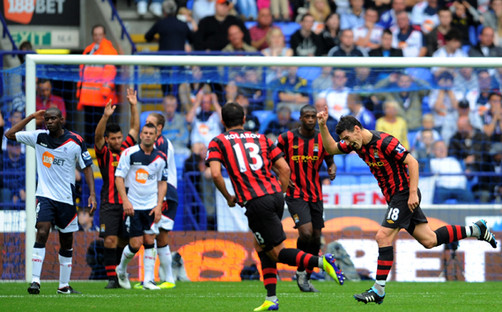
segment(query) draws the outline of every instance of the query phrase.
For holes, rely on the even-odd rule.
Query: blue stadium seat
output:
[[[366,172],[370,173],[369,167],[367,165],[357,154],[353,153],[352,153],[345,156],[345,164],[346,172]]]
[[[427,96],[425,96],[422,101],[422,115],[429,113],[433,112],[432,111],[429,105],[429,97]]]
[[[285,37],[285,41],[288,47],[289,45],[290,37],[301,27],[299,23],[293,22],[279,22],[274,24],[279,27],[282,31]]]
[[[410,145],[409,149],[410,149],[414,146],[415,140],[416,137],[419,131],[419,130],[417,131],[409,131],[408,134],[408,141]]]
[[[256,110],[258,111],[253,111],[252,114],[258,118],[260,122],[260,126],[259,133],[263,133],[266,129],[271,120],[272,120],[277,117],[276,116],[272,111],[266,110]]]
[[[298,76],[307,80],[308,80],[310,84],[312,81],[321,75],[322,68],[320,67],[299,67],[298,70],[297,74]]]
[[[416,67],[412,68],[406,68],[405,72],[414,79],[417,79],[428,82],[429,84],[433,84],[434,82],[434,78],[429,68],[423,68]]]
[[[345,156],[343,155],[334,155],[333,158],[335,163],[337,167],[337,173],[340,172],[345,172]]]
[[[375,176],[369,175],[362,175],[358,177],[359,179],[359,184],[376,184],[377,182],[377,180],[373,177]]]
[[[331,183],[331,185],[343,186],[345,185],[358,184],[358,180],[357,177],[349,175],[338,175]]]

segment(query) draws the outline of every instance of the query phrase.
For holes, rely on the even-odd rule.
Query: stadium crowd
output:
[[[419,161],[423,172],[435,174],[437,142],[445,142],[447,159],[451,157],[460,164],[457,173],[466,176],[466,183],[459,183],[459,188],[471,190],[477,203],[499,201],[502,194],[499,177],[492,175],[501,171],[502,137],[502,100],[499,92],[502,82],[502,69],[442,68],[400,70],[363,68],[348,69],[328,68],[243,68],[225,73],[225,83],[206,83],[215,69],[194,67],[185,72],[189,75],[186,83],[169,84],[173,69],[161,68],[162,85],[162,112],[166,120],[162,134],[172,142],[183,163],[177,166],[200,173],[194,180],[202,199],[205,192],[215,193],[208,174],[201,161],[211,139],[224,130],[219,122],[221,105],[232,100],[245,107],[248,117],[245,129],[262,132],[274,139],[287,130],[298,127],[299,108],[305,104],[315,105],[319,109],[327,105],[329,114],[328,126],[335,138],[334,127],[342,115],[356,116],[365,128],[389,132],[401,141]],[[502,0],[457,1],[443,0],[409,1],[400,0],[384,1],[344,0],[287,1],[283,0],[259,1],[242,0],[136,1],[138,15],[144,15],[149,9],[158,19],[145,34],[145,41],[158,40],[159,51],[220,51],[232,53],[258,53],[268,57],[292,56],[413,57],[502,57]],[[94,115],[94,121],[87,124],[84,135],[87,141],[92,139],[93,131],[106,102],[96,103],[84,88],[94,89],[84,81],[76,87],[78,103],[51,93],[55,90],[50,80],[43,79],[38,82],[37,109],[57,106],[70,121],[78,108]],[[92,54],[118,54],[107,39],[104,27],[92,28],[94,42],[83,53]],[[119,90],[113,83],[116,73],[111,69],[94,73],[90,66],[81,68],[81,77],[92,75],[109,75],[110,83],[99,90],[116,103]],[[2,203],[23,201],[23,191],[20,183],[7,183],[2,179]],[[23,105],[12,104],[9,111],[2,110],[5,130],[22,118]],[[13,164],[8,158],[17,157],[10,150],[21,149],[2,138],[2,170]],[[435,202],[464,202],[455,196],[458,190],[448,193],[437,183],[441,194]],[[203,202],[210,215],[215,214],[214,202]],[[472,172],[485,173],[478,176]]]

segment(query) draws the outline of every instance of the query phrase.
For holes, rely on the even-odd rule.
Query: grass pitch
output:
[[[71,282],[74,289],[81,291],[83,295],[56,295],[57,282],[42,282],[40,295],[29,295],[27,291],[28,283],[10,282],[0,282],[0,312],[15,311],[48,311],[52,312],[61,311],[81,312],[98,311],[174,311],[178,312],[189,311],[251,311],[262,303],[266,293],[262,283],[258,281],[232,282],[179,282],[175,289],[155,291],[114,289],[105,291],[106,281],[94,282]],[[502,282],[469,283],[461,282],[431,283],[407,283],[391,282],[387,284],[387,295],[382,305],[357,303],[353,298],[353,294],[364,291],[372,285],[372,281],[358,282],[348,282],[340,287],[333,282],[313,282],[321,293],[300,293],[295,282],[279,282],[277,289],[281,311],[371,311],[376,310],[389,312],[396,311],[502,311]]]

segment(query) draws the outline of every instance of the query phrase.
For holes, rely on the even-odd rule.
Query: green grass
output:
[[[73,312],[106,311],[179,311],[251,311],[262,303],[266,294],[261,282],[253,281],[232,283],[228,282],[180,282],[175,289],[158,291],[130,290],[117,289],[109,290],[104,289],[106,282],[72,282],[72,287],[84,293],[80,295],[56,295],[57,282],[42,282],[41,295],[29,295],[27,291],[28,283],[0,282],[0,311],[48,311],[52,312],[67,311]],[[431,283],[408,283],[390,282],[387,286],[388,293],[382,305],[357,303],[351,295],[364,291],[371,286],[373,282],[347,283],[341,287],[331,282],[313,282],[321,293],[300,293],[295,282],[279,282],[277,290],[281,311],[383,311],[387,312],[398,311],[472,311],[476,312],[493,311],[502,311],[502,282],[469,283],[461,282]]]

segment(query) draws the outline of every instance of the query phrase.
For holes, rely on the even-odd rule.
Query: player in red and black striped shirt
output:
[[[245,116],[243,108],[235,103],[228,103],[221,109],[222,121],[227,131],[217,136],[210,142],[206,161],[210,168],[213,180],[216,186],[226,199],[229,206],[233,207],[236,203],[245,207],[249,226],[255,237],[255,248],[261,261],[264,284],[267,291],[267,296],[265,302],[253,311],[278,310],[278,300],[276,294],[277,271],[276,262],[285,263],[292,266],[303,266],[308,269],[321,266],[338,283],[343,284],[343,276],[336,266],[332,255],[327,254],[323,257],[318,257],[304,252],[298,249],[285,248],[283,242],[286,238],[281,221],[284,209],[284,201],[282,193],[286,191],[290,176],[290,171],[281,151],[274,145],[272,141],[263,135],[244,130]],[[231,195],[228,191],[221,173],[221,164],[226,167],[236,195]],[[272,172],[272,166],[279,177],[279,182]]]
[[[109,282],[105,288],[119,288],[115,268],[120,259],[121,250],[117,251],[117,247],[119,242],[119,235],[126,233],[123,230],[123,211],[122,202],[115,185],[115,171],[119,161],[121,152],[127,148],[136,144],[136,139],[139,132],[139,115],[137,107],[137,99],[136,92],[132,89],[127,89],[127,98],[130,105],[130,128],[128,135],[124,141],[122,131],[118,124],[111,123],[107,125],[108,120],[114,113],[116,106],[111,104],[111,100],[105,107],[104,112],[95,130],[95,151],[103,181],[101,192],[101,202],[99,214],[100,224],[100,237],[104,237],[104,263]],[[125,239],[121,247],[123,247],[128,243]]]
[[[300,109],[300,127],[282,134],[278,137],[277,146],[282,150],[291,169],[290,186],[287,191],[286,200],[290,214],[294,221],[299,234],[296,248],[315,255],[319,254],[321,243],[321,233],[324,226],[323,211],[323,201],[321,184],[319,173],[324,159],[326,162],[331,181],[336,177],[336,166],[331,155],[326,152],[322,144],[322,138],[320,132],[315,128],[317,123],[316,110],[313,106],[305,105]],[[310,272],[299,266],[296,276],[298,285],[301,291],[308,292],[317,292],[310,281]]]
[[[353,295],[356,300],[367,303],[369,302],[382,303],[385,296],[385,282],[393,264],[393,243],[400,229],[404,228],[420,243],[427,249],[453,242],[469,237],[476,237],[480,240],[486,241],[496,248],[497,243],[484,220],[479,220],[472,226],[446,225],[432,232],[427,222],[427,218],[420,207],[420,192],[418,188],[419,166],[417,161],[400,143],[397,139],[386,133],[364,129],[359,121],[352,116],[345,116],[340,119],[336,129],[341,141],[336,143],[329,133],[326,124],[328,114],[327,110],[318,113],[318,120],[325,148],[331,154],[347,153],[354,151],[367,163],[375,177],[388,203],[388,208],[384,219],[375,237],[379,247],[379,255],[377,264],[376,283],[364,293]]]

